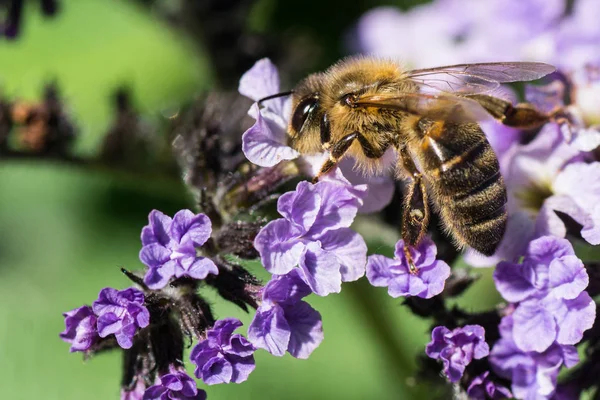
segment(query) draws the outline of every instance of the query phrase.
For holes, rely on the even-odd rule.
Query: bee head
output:
[[[298,84],[293,92],[292,103],[292,116],[288,128],[288,132],[290,136],[290,145],[299,151],[305,153],[315,153],[321,151],[320,126],[323,119],[323,109],[320,96],[323,84],[323,74],[314,74],[309,76]]]

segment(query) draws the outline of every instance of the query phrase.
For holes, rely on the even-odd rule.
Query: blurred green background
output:
[[[69,354],[68,347],[57,335],[64,327],[61,313],[93,300],[104,286],[123,288],[130,285],[118,268],[141,269],[137,256],[140,248],[139,233],[153,207],[169,213],[192,205],[182,184],[157,187],[150,176],[146,181],[113,176],[106,172],[78,169],[52,162],[0,161],[0,370],[2,399],[117,399],[119,395],[120,353],[103,354],[85,363],[80,354]],[[132,87],[137,107],[145,114],[158,115],[211,86],[211,69],[201,51],[146,9],[130,2],[101,0],[63,0],[61,13],[55,19],[45,20],[34,7],[27,7],[22,36],[16,41],[0,40],[0,83],[3,93],[13,98],[37,99],[45,82],[56,79],[66,103],[81,130],[77,151],[81,153],[94,152],[111,120],[109,96],[123,82]],[[325,340],[308,361],[274,357],[262,351],[256,354],[257,368],[246,383],[208,387],[209,399],[429,399],[433,392],[414,378],[416,358],[428,340],[428,321],[418,320],[381,288],[373,288],[364,280],[344,286],[342,294],[308,299],[324,318]],[[469,309],[483,309],[495,303],[489,271],[483,271],[484,277],[459,301]],[[283,17],[292,17],[294,7],[301,7],[301,14],[311,13],[296,0],[277,14],[273,1],[260,2],[266,17],[257,16],[253,22],[261,29],[279,29]],[[205,295],[214,306],[217,316],[237,316],[247,324],[251,319],[235,307],[219,300],[210,290]],[[396,237],[390,232],[370,250],[390,255]],[[342,52],[340,45],[343,30],[328,39],[333,50],[321,59],[328,61]],[[338,13],[330,30],[353,24],[354,13],[344,22]],[[317,9],[319,17],[334,12],[337,3]],[[259,265],[253,267],[258,276],[267,277]],[[312,20],[316,33],[320,27]]]

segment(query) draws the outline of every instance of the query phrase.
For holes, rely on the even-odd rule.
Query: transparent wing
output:
[[[521,81],[528,81],[538,79],[555,71],[555,67],[548,64],[535,62],[497,62],[491,63],[463,64],[408,71],[407,77],[422,87],[436,91],[465,94],[473,94],[489,92],[497,88],[501,83]]]
[[[467,98],[450,94],[405,93],[381,93],[383,94],[362,95],[348,103],[351,107],[375,108],[397,110],[416,115],[423,116],[436,120],[441,120],[455,122],[474,122],[492,118],[477,101]]]

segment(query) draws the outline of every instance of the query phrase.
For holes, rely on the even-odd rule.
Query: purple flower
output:
[[[485,332],[484,328],[478,325],[465,325],[467,326],[457,328],[451,331],[447,328],[443,326],[435,327],[432,332],[432,340],[426,347],[426,354],[430,357],[437,360],[441,359],[444,367],[444,373],[451,382],[458,382],[461,378],[467,365],[474,359],[480,359],[489,355],[489,347],[485,340]]]
[[[555,343],[543,352],[525,352],[518,347],[513,339],[514,323],[512,315],[503,318],[499,327],[501,336],[492,349],[489,358],[491,366],[498,375],[512,381],[511,389],[516,398],[529,400],[546,399],[550,398],[555,392],[557,379],[560,369],[564,365],[569,368],[575,365],[579,361],[576,347],[569,345],[560,345]]]
[[[149,215],[149,224],[142,229],[141,239],[143,246],[140,252],[140,260],[150,268],[143,281],[152,289],[159,289],[164,287],[172,277],[179,278],[185,276],[197,279],[205,279],[208,274],[218,275],[218,268],[210,258],[197,255],[197,248],[202,246],[211,236],[211,221],[205,214],[194,214],[189,210],[182,210],[176,213],[173,219],[154,209]]]
[[[89,350],[94,343],[96,343],[99,338],[96,324],[97,322],[97,318],[90,306],[83,306],[64,313],[66,329],[60,334],[60,338],[64,341],[71,344],[70,352],[72,352]]]
[[[206,394],[203,390],[199,390],[196,386],[196,382],[184,372],[179,371],[167,374],[160,377],[160,384],[154,385],[147,389],[143,396],[143,400],[166,400],[177,399],[204,400],[207,398]]]
[[[232,333],[243,324],[236,318],[227,318],[216,322],[213,328],[207,331],[207,338],[195,346],[191,353],[190,358],[196,366],[195,373],[196,377],[204,381],[208,385],[223,383],[239,383],[244,382],[255,367],[254,354],[255,348],[243,335]]]
[[[406,12],[390,7],[376,8],[364,14],[358,22],[352,42],[352,50],[374,55],[401,59],[411,67],[417,68],[469,62],[527,60],[544,61],[569,69],[599,60],[596,43],[600,40],[600,29],[594,18],[600,10],[595,0],[578,0],[570,16],[565,16],[566,0],[488,0],[484,1],[452,0],[438,0],[431,3],[415,7]],[[397,41],[397,37],[412,37],[409,41]],[[504,29],[494,29],[500,25]],[[431,51],[423,52],[424,47]]]
[[[366,268],[366,274],[369,281],[373,286],[387,286],[389,295],[395,298],[402,296],[416,296],[424,298],[430,298],[439,294],[443,291],[446,279],[450,276],[450,268],[443,260],[436,260],[437,249],[431,238],[425,237],[416,248],[409,248],[414,264],[418,269],[417,273],[411,273],[404,251],[404,240],[397,242],[395,250],[395,258],[391,259],[381,255],[373,255],[369,256]]]
[[[300,277],[296,269],[287,274],[275,277],[264,287],[262,295],[263,299],[248,329],[248,336],[250,340],[256,347],[264,349],[277,356],[283,356],[287,350],[295,358],[307,358],[316,349],[323,339],[321,315],[307,303],[301,299],[311,293],[310,289]]]
[[[144,394],[146,390],[146,384],[144,383],[144,379],[140,377],[136,381],[135,385],[130,388],[121,388],[121,400],[143,400]]]
[[[570,243],[565,239],[548,236],[530,242],[522,264],[503,262],[499,263],[493,276],[498,290],[505,299],[517,305],[512,317],[514,324],[512,336],[516,345],[523,351],[544,352],[555,342],[561,345],[573,345],[581,340],[584,332],[592,327],[596,314],[595,304],[585,289],[589,281],[588,275],[581,260],[577,258]]]
[[[485,399],[499,400],[507,398],[513,398],[512,393],[505,387],[498,384],[489,378],[490,371],[487,371],[473,379],[468,387],[467,392],[470,399],[477,400],[487,400]]]
[[[115,334],[119,346],[125,349],[129,349],[133,344],[133,338],[138,329],[148,326],[150,317],[148,310],[144,305],[144,294],[140,291],[134,288],[130,288],[119,291],[112,288],[105,288],[100,291],[98,299],[92,305],[93,312],[98,316],[97,323],[99,336],[103,338],[111,334]]]
[[[266,269],[273,274],[284,275],[296,268],[301,277],[315,293],[322,296],[332,293],[340,292],[342,281],[354,281],[364,275],[366,260],[366,244],[360,235],[348,228],[352,222],[360,205],[360,197],[355,188],[338,181],[322,181],[314,185],[307,182],[300,182],[295,191],[286,193],[279,198],[277,209],[284,218],[272,221],[261,230],[255,239],[254,244]]]
[[[288,145],[287,125],[291,115],[291,96],[265,101],[262,109],[255,103],[249,111],[249,115],[256,119],[256,123],[243,134],[243,143],[242,148],[248,160],[257,165],[264,167],[273,166],[284,160],[296,160],[304,174],[308,176],[315,176],[324,160],[323,154],[301,155]],[[336,169],[335,175],[342,180],[348,179],[353,185],[365,183],[368,185],[367,198],[360,211],[366,213],[379,211],[391,201],[394,190],[394,184],[392,178],[386,175],[375,176],[366,183],[363,176],[353,171],[354,162],[344,162],[340,166],[344,172]],[[269,59],[261,59],[253,67],[242,76],[238,89],[241,94],[256,101],[270,95],[280,93],[279,77],[277,69]]]

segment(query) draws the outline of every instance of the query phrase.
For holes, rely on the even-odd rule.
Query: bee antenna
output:
[[[294,93],[293,89],[292,91],[288,91],[275,94],[265,97],[257,101],[259,106],[265,101],[277,98],[288,96]]]

